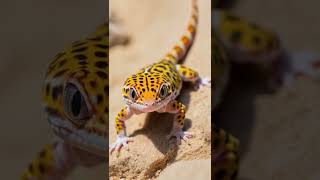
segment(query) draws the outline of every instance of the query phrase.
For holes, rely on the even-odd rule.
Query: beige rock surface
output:
[[[209,160],[193,160],[189,161],[180,161],[172,164],[161,173],[158,179],[161,180],[175,179],[192,180],[198,179],[201,180],[207,180],[211,179],[211,161]]]
[[[210,98],[210,88],[206,87],[194,92],[191,86],[184,88],[180,100],[186,104],[188,108],[186,116],[186,129],[195,134],[195,138],[190,140],[190,145],[183,143],[178,147],[174,147],[174,142],[169,143],[165,136],[171,131],[173,116],[169,114],[159,114],[153,113],[134,116],[126,122],[128,135],[134,137],[134,142],[129,144],[130,151],[121,150],[120,155],[112,154],[109,158],[109,175],[115,179],[122,178],[130,179],[135,178],[139,179],[154,176],[159,169],[165,168],[167,162],[196,159],[210,159],[210,115],[211,111]],[[116,138],[116,133],[114,127],[114,119],[119,110],[124,106],[121,96],[120,89],[127,76],[132,74],[144,66],[157,61],[170,49],[184,31],[190,14],[191,5],[189,1],[180,0],[174,1],[169,0],[157,1],[143,0],[139,3],[128,0],[123,1],[110,1],[110,7],[122,19],[132,38],[132,43],[127,47],[117,47],[111,50],[110,55],[110,116],[109,129],[110,135],[109,141],[114,142]],[[205,1],[199,1],[200,15],[199,30],[193,47],[185,62],[185,64],[199,71],[201,76],[210,76],[210,26],[207,25],[210,20],[210,0]]]

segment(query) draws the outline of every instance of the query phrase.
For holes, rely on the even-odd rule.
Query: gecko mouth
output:
[[[62,139],[64,141],[76,147],[84,150],[88,152],[96,154],[100,156],[105,156],[107,152],[108,147],[107,149],[108,140],[107,138],[103,136],[99,136],[95,134],[91,134],[87,132],[83,129],[77,129],[73,127],[71,123],[65,120],[63,120],[58,117],[53,116],[49,116],[48,119],[51,126],[55,135]]]

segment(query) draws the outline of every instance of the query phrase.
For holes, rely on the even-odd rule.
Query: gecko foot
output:
[[[208,77],[203,77],[205,78],[200,78],[200,86],[207,86],[211,87],[211,79]]]
[[[209,77],[205,77],[203,78],[199,78],[196,82],[195,87],[194,85],[195,90],[198,90],[200,87],[205,86],[211,87],[211,79]]]
[[[185,141],[186,142],[191,138],[193,137],[192,133],[185,131],[184,131],[181,129],[177,130],[173,130],[167,137],[167,139],[170,139],[172,137],[176,137],[177,141],[177,144],[180,145],[181,143],[181,139]]]
[[[125,147],[123,148],[128,148],[128,142],[132,142],[133,141],[132,138],[130,138],[124,135],[120,135],[119,137],[118,135],[116,142],[110,145],[109,148],[109,152],[111,153],[115,150],[119,152],[123,145]]]

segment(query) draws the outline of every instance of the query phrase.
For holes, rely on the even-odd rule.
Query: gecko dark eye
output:
[[[68,84],[66,87],[64,94],[64,103],[65,111],[70,120],[78,124],[80,123],[84,123],[86,119],[90,116],[87,104],[83,96],[77,87],[73,84]]]
[[[130,97],[132,100],[136,100],[137,98],[137,94],[134,88],[130,88],[129,93]]]
[[[167,85],[162,85],[160,91],[159,96],[160,94],[160,98],[163,98],[167,96],[168,90]]]

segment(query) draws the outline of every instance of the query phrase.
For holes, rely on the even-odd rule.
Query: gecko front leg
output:
[[[46,145],[29,164],[22,174],[21,180],[61,180],[66,179],[77,166],[81,166],[89,168],[106,162],[106,157],[100,156],[87,151],[73,145],[65,142],[62,140],[58,140],[50,144]]]
[[[117,138],[116,142],[110,145],[109,148],[109,152],[111,152],[111,153],[115,150],[119,151],[121,148],[123,146],[127,148],[128,146],[128,142],[133,141],[131,138],[127,137],[125,124],[125,120],[129,119],[134,113],[133,112],[128,105],[127,107],[122,108],[115,118],[115,124],[116,128]]]
[[[175,137],[176,137],[178,145],[179,144],[181,144],[181,139],[185,141],[192,137],[192,133],[184,131],[183,130],[185,118],[185,114],[186,110],[185,105],[175,100],[168,103],[168,104],[159,110],[157,111],[163,113],[161,112],[176,113],[175,118],[173,122],[173,127],[170,134],[169,133],[168,138]]]

